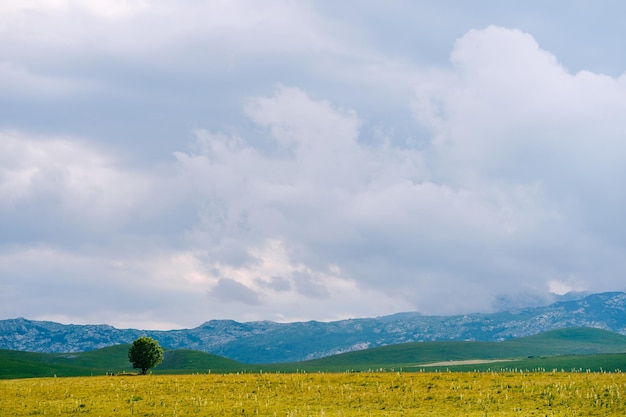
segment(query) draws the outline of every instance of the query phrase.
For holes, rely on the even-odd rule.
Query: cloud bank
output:
[[[571,71],[528,32],[494,25],[465,31],[450,47],[448,64],[417,64],[386,56],[374,47],[355,41],[363,32],[344,27],[311,5],[275,2],[263,13],[244,13],[247,2],[200,2],[175,14],[191,18],[189,26],[176,19],[155,30],[173,6],[158,2],[58,2],[43,2],[43,28],[57,37],[27,36],[17,30],[24,21],[39,20],[15,5],[2,10],[15,18],[6,30],[7,57],[0,62],[5,88],[1,98],[33,109],[28,118],[15,109],[0,121],[0,316],[111,324],[123,327],[164,328],[192,326],[213,318],[245,320],[328,320],[411,311],[434,315],[486,311],[547,302],[568,291],[622,290],[624,229],[619,216],[626,207],[623,196],[626,78],[587,70]],[[64,58],[49,61],[27,53],[20,47],[45,44]],[[73,64],[70,58],[85,55],[108,65]],[[81,16],[72,27],[55,27],[69,16]],[[243,69],[255,63],[256,74]],[[63,109],[48,107],[57,99]]]

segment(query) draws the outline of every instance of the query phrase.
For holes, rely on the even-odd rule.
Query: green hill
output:
[[[568,328],[522,338],[498,342],[425,342],[401,344],[356,351],[305,362],[282,364],[249,365],[211,354],[190,350],[165,350],[163,362],[152,371],[156,373],[202,373],[257,372],[261,369],[266,372],[327,371],[332,372],[382,370],[427,371],[446,370],[509,370],[513,369],[536,370],[626,370],[626,336],[598,329],[582,328]],[[117,345],[97,350],[78,353],[50,354],[0,350],[0,378],[14,378],[60,376],[84,376],[134,372],[127,358],[129,345]]]
[[[250,366],[225,358],[215,355],[203,352],[190,350],[184,350],[173,350],[165,351],[163,362],[155,369],[155,373],[199,373],[214,372],[218,373],[237,372],[250,368]]]
[[[0,379],[15,378],[65,376],[82,376],[127,373],[135,372],[128,359],[128,350],[130,345],[118,345],[88,352],[57,354],[49,354],[4,350],[0,350]],[[244,365],[226,358],[202,352],[187,350],[165,350],[163,362],[154,369],[154,373],[171,373],[222,372],[234,372],[244,370]]]
[[[517,359],[531,359],[535,357],[551,357],[567,355],[594,355],[626,352],[626,336],[599,329],[585,328],[568,328],[548,332],[537,335],[499,342],[422,342],[393,345],[346,353],[290,365],[299,369],[314,370],[340,370],[399,369],[411,370],[426,369],[423,365],[446,361]]]

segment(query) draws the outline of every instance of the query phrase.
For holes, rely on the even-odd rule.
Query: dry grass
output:
[[[174,376],[50,378],[0,381],[0,409],[2,416],[23,416],[42,415],[59,416],[76,415],[113,416],[292,416],[546,416],[626,416],[626,403],[623,395],[626,390],[626,376],[621,374],[597,373],[377,373],[301,374],[215,374]]]

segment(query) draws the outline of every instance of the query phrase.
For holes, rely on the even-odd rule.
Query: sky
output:
[[[466,314],[548,304],[567,292],[626,291],[626,191],[626,56],[623,51],[625,5],[619,1],[386,1],[190,0],[0,0],[0,319],[18,318],[145,329],[191,328],[211,319],[299,321],[373,317],[409,311],[430,315]]]

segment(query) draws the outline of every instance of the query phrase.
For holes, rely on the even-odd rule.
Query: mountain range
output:
[[[588,295],[578,299],[560,301],[547,306],[518,309],[489,314],[479,313],[449,316],[425,316],[418,313],[403,313],[373,318],[364,318],[327,322],[308,322],[280,323],[265,321],[241,323],[229,320],[213,320],[191,329],[162,331],[130,329],[118,329],[108,325],[67,325],[44,321],[34,321],[21,318],[0,321],[0,349],[40,352],[82,352],[130,342],[143,335],[153,337],[166,349],[190,349],[207,352],[249,364],[293,362],[324,357],[340,353],[407,342],[460,340],[467,341],[499,341],[538,334],[550,330],[572,327],[589,327],[602,329],[626,335],[626,294],[620,291]]]

